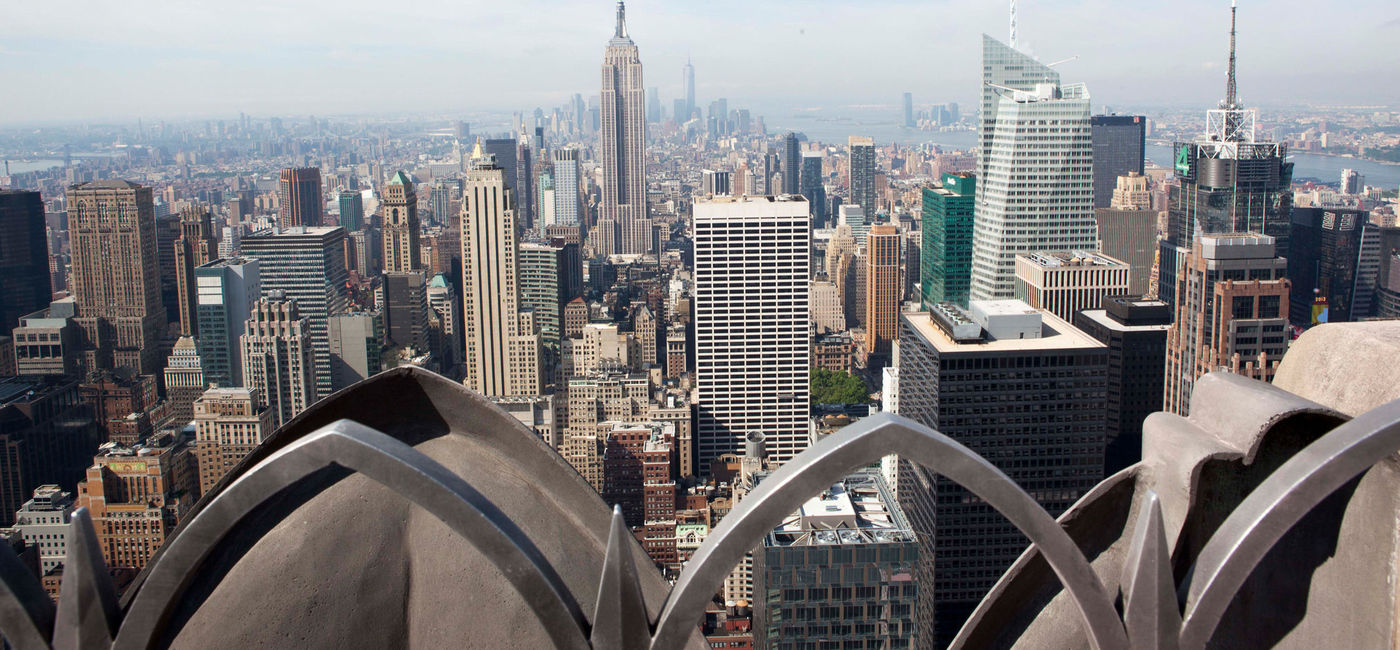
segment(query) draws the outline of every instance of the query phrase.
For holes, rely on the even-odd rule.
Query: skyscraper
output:
[[[240,348],[246,388],[255,389],[272,411],[275,425],[280,427],[316,401],[316,384],[318,380],[314,367],[309,319],[300,314],[296,301],[283,299],[274,291],[273,298],[262,298],[255,304],[240,341]]]
[[[682,124],[691,119],[695,109],[695,91],[694,68],[688,56],[687,62],[683,68],[683,78],[685,110],[684,115],[676,115],[675,120],[678,124]]]
[[[698,454],[701,471],[718,455],[742,451],[747,435],[761,432],[767,441],[771,457],[781,463],[807,447],[809,396],[809,311],[810,219],[806,201],[798,197],[716,197],[694,203],[695,306],[697,381],[699,395]]]
[[[1192,142],[1175,143],[1175,172],[1180,184],[1172,187],[1168,205],[1168,231],[1159,248],[1159,296],[1175,308],[1176,282],[1197,237],[1211,234],[1254,233],[1271,236],[1280,252],[1289,250],[1292,163],[1287,162],[1287,145],[1258,138],[1255,127],[1256,113],[1241,106],[1236,96],[1235,29],[1235,10],[1232,6],[1229,56],[1225,97],[1217,109],[1207,111],[1206,135]]]
[[[212,490],[225,475],[276,429],[274,411],[267,407],[256,389],[240,387],[213,388],[205,392],[193,403],[192,410],[195,427],[195,455],[198,460],[199,482],[202,494]]]
[[[504,170],[497,166],[493,158],[478,149],[465,183],[461,224],[463,321],[466,329],[466,386],[490,397],[533,393],[517,393],[510,366],[515,347],[520,344],[518,256],[519,246],[512,192],[507,189]]]
[[[195,269],[196,302],[195,313],[201,333],[197,341],[197,349],[205,382],[210,385],[227,386],[243,386],[243,377],[239,342],[253,306],[262,294],[258,261],[253,259],[230,258],[216,260]]]
[[[826,226],[827,213],[826,208],[826,197],[824,188],[823,155],[819,152],[804,152],[801,157],[801,167],[799,185],[799,191],[808,201],[812,214],[815,227],[821,228]]]
[[[1009,298],[1013,293],[1016,254],[1044,250],[1092,250],[1097,246],[1093,216],[1092,151],[1088,90],[1081,84],[1063,86],[1050,82],[1038,84],[1033,91],[998,90],[996,120],[985,142],[988,146],[979,152],[979,167],[986,172],[979,174],[975,212],[971,294],[973,300]]]
[[[1144,170],[1146,126],[1147,119],[1143,116],[1111,115],[1093,115],[1091,121],[1093,160],[1094,208],[1110,207],[1119,177],[1133,173],[1141,175]]]
[[[894,225],[880,224],[872,227],[867,239],[866,274],[866,315],[864,321],[867,332],[865,345],[870,358],[869,367],[882,367],[890,362],[891,344],[898,334],[898,321],[900,310],[902,288],[901,279],[901,250],[903,239]]]
[[[203,377],[201,360],[198,355],[195,339],[182,335],[175,344],[164,371],[164,384],[171,422],[178,426],[188,424],[192,416],[193,402],[206,390],[207,384]]]
[[[1047,83],[1058,85],[1060,81],[1059,74],[1030,56],[989,36],[984,33],[982,60],[983,66],[981,107],[979,125],[979,140],[978,177],[986,179],[988,158],[1001,100],[1002,88],[1029,91],[1034,90],[1038,84]]]
[[[571,147],[557,148],[553,153],[554,160],[553,164],[554,196],[555,206],[554,211],[556,224],[567,226],[577,226],[579,222],[580,207],[579,190],[579,167],[578,150]]]
[[[921,234],[922,240],[920,283],[923,305],[926,310],[941,302],[949,302],[966,307],[970,286],[976,177],[972,172],[954,173],[944,173],[941,187],[925,187],[922,192]]]
[[[1164,411],[1189,416],[1190,399],[1195,380],[1207,373],[1222,369],[1269,382],[1289,344],[1288,313],[1290,282],[1285,278],[1288,261],[1277,255],[1276,240],[1264,234],[1214,234],[1197,236],[1174,284],[1174,318],[1167,340]]]
[[[600,159],[603,172],[602,193],[598,229],[616,229],[615,243],[603,253],[645,253],[651,250],[652,231],[646,198],[645,162],[646,130],[643,73],[637,47],[629,37],[626,29],[624,3],[620,0],[617,7],[616,30],[605,51],[605,59],[602,67]]]
[[[912,93],[906,92],[903,95],[903,126],[907,127],[911,127],[915,126],[913,108]]]
[[[1075,315],[1074,325],[1108,347],[1105,476],[1109,476],[1142,460],[1142,427],[1147,416],[1161,410],[1163,404],[1166,339],[1172,315],[1164,302],[1144,300],[1130,295],[1104,298],[1104,309],[1082,311]]]
[[[346,232],[341,227],[288,228],[279,233],[262,232],[243,239],[242,248],[244,255],[258,259],[263,297],[270,296],[275,291],[282,291],[286,299],[295,300],[300,314],[308,320],[315,367],[315,388],[312,401],[332,393],[327,317],[344,311],[347,303],[345,288],[347,273],[344,258]]]
[[[354,190],[344,190],[339,193],[338,198],[340,214],[339,225],[349,232],[361,230],[364,226],[364,217],[363,198],[361,192]],[[436,200],[436,191],[433,196]]]
[[[8,336],[22,317],[44,309],[52,299],[44,209],[40,193],[18,190],[0,190],[0,337]]]
[[[781,193],[795,195],[800,193],[801,166],[802,160],[800,145],[795,133],[789,132],[782,137],[780,153],[782,173],[782,184]]]
[[[1362,209],[1322,208],[1293,208],[1288,265],[1288,276],[1291,283],[1289,318],[1294,327],[1306,328],[1320,322],[1351,322],[1371,316],[1381,262],[1381,229],[1369,221],[1369,211]]]
[[[202,206],[187,207],[180,215],[180,236],[175,243],[175,262],[178,288],[179,316],[182,336],[195,337],[199,336],[196,309],[196,294],[195,269],[218,258],[217,251],[218,244],[213,232],[211,217],[208,209]]]
[[[384,269],[386,273],[416,271],[422,266],[419,240],[419,220],[417,212],[417,197],[412,179],[402,171],[397,171],[384,188],[383,223],[381,235],[384,249]]]
[[[1131,269],[1128,293],[1140,297],[1146,295],[1150,288],[1157,249],[1158,212],[1149,209],[1150,201],[1146,177],[1131,174],[1119,177],[1110,207],[1095,209],[1094,219],[1096,223],[1100,250],[1103,254],[1127,262]]]
[[[707,169],[702,171],[701,188],[701,194],[706,195],[727,195],[732,193],[731,188],[731,172],[720,170],[711,170]]]
[[[278,199],[278,225],[283,228],[302,226],[314,227],[321,225],[322,213],[322,182],[320,169],[314,168],[285,168],[281,170]]]
[[[1126,295],[1129,284],[1130,268],[1122,261],[1090,251],[1078,250],[1074,251],[1044,251],[1020,254],[1016,256],[1015,297],[1033,308],[1047,311],[1070,323],[1080,311],[1101,309],[1106,296]]]
[[[865,214],[873,218],[877,211],[875,188],[875,155],[873,138],[852,135],[848,141],[850,157],[848,175],[849,199],[848,204],[859,206],[863,209]]]
[[[157,342],[164,336],[167,320],[161,297],[156,244],[152,189],[125,180],[91,182],[70,187],[68,194],[69,233],[72,251],[72,274],[78,325],[84,334],[80,373],[109,368],[127,368],[144,375],[158,372],[162,361]]]

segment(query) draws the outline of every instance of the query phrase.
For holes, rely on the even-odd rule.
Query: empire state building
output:
[[[646,121],[645,116],[643,74],[637,47],[627,34],[624,3],[618,1],[615,34],[608,44],[602,69],[600,158],[603,170],[602,196],[600,216],[593,237],[594,249],[603,254],[637,254],[650,252],[652,247],[651,224],[646,199],[645,160]]]

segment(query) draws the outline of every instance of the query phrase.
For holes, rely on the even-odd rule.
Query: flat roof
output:
[[[1007,339],[962,343],[955,342],[936,325],[927,311],[905,311],[901,316],[912,324],[915,332],[940,352],[963,352],[1029,351],[1063,349],[1082,349],[1105,348],[1106,346],[1053,314],[1039,309],[1042,321],[1042,334],[1041,338],[1021,339]],[[995,303],[1006,302],[1024,304],[1017,301],[989,301]],[[1019,307],[1015,312],[1008,313],[1024,313]]]
[[[1166,331],[1170,329],[1170,324],[1150,325],[1130,325],[1122,323],[1108,316],[1106,310],[1101,309],[1097,310],[1085,310],[1081,312],[1083,316],[1111,330],[1118,331]]]
[[[794,513],[785,519],[765,540],[765,546],[805,546],[884,543],[912,543],[916,541],[913,531],[890,490],[876,474],[869,472],[858,472],[832,485],[822,493],[808,500]]]
[[[1065,266],[1074,267],[1113,266],[1128,267],[1125,262],[1093,251],[1081,250],[1070,250],[1068,251],[1042,251],[1018,254],[1018,257],[1023,257],[1031,262],[1044,267],[1058,267]]]

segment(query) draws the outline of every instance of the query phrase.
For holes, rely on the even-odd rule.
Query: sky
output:
[[[418,0],[412,3],[377,0],[121,0],[37,0],[0,22],[0,124],[251,116],[414,113],[455,115],[559,106],[574,93],[597,94],[603,49],[614,28],[615,3],[605,0]],[[977,96],[981,33],[1008,37],[1008,3],[1001,0],[637,0],[627,5],[628,29],[640,49],[647,86],[657,86],[666,109],[681,91],[681,67],[689,55],[695,64],[698,102],[727,97],[730,107],[752,107],[755,112],[899,104],[902,92],[912,92],[916,104],[955,101],[971,105]],[[1088,83],[1095,105],[1184,106],[1212,104],[1223,96],[1229,15],[1227,0],[1021,0],[1018,7],[1020,45],[1046,62],[1078,58],[1058,66],[1064,81]],[[1238,85],[1245,104],[1256,105],[1400,105],[1400,4],[1390,0],[1241,0]]]

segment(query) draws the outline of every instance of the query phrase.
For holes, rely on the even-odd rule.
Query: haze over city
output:
[[[27,89],[0,102],[0,124],[215,117],[248,114],[348,114],[501,111],[552,105],[596,85],[595,43],[610,32],[606,3],[552,0],[389,3],[372,0],[291,3],[136,0],[131,2],[38,2],[0,20],[0,85]],[[697,92],[704,97],[726,97],[772,115],[809,106],[896,105],[902,91],[933,101],[972,101],[976,91],[980,33],[1007,38],[1007,5],[1001,1],[743,2],[684,2],[668,0],[633,6],[633,23],[649,78],[668,103],[680,90],[680,69],[689,55],[697,68]],[[1020,46],[1047,62],[1080,57],[1058,67],[1066,79],[1089,83],[1096,105],[1183,106],[1218,101],[1223,85],[1225,3],[1203,0],[1148,3],[1101,0],[1025,0],[1019,5]],[[1400,104],[1400,86],[1388,82],[1400,68],[1400,9],[1386,0],[1364,0],[1324,6],[1304,0],[1244,0],[1240,10],[1247,27],[1240,32],[1242,97],[1249,105]]]

